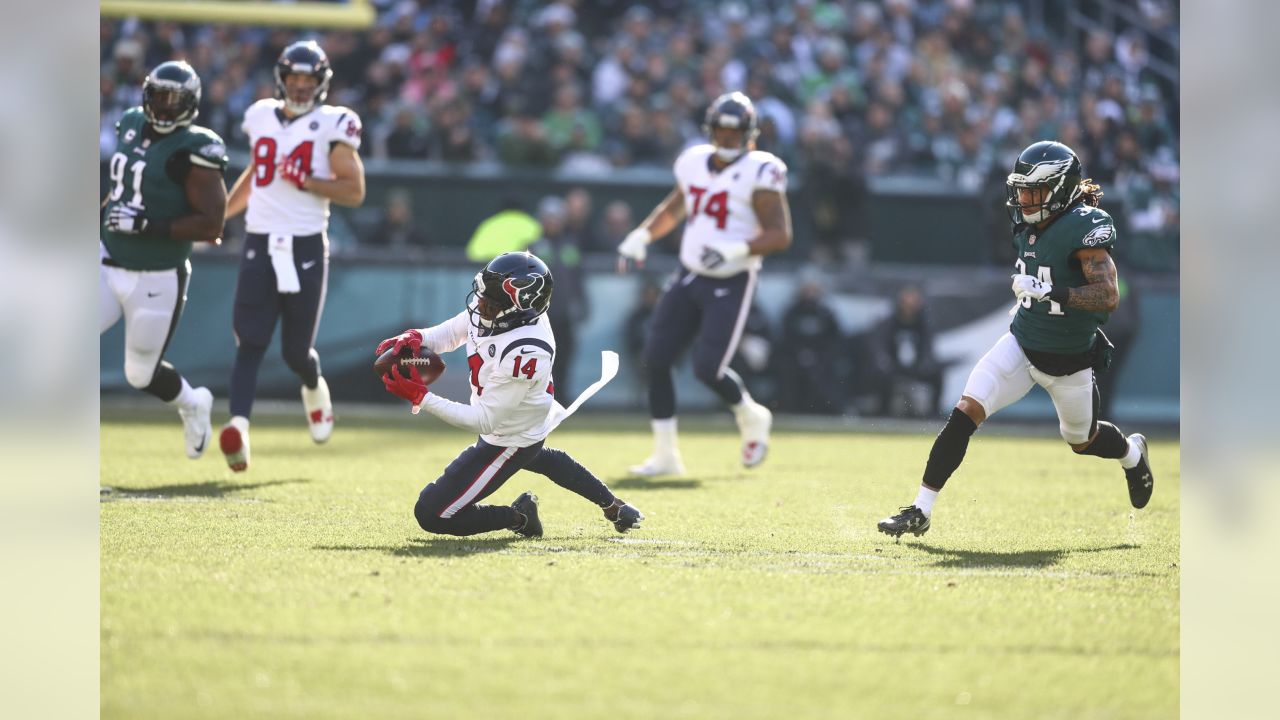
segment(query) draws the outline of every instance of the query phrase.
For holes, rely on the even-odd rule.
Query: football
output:
[[[375,361],[373,368],[375,374],[380,378],[391,371],[393,367],[398,366],[401,374],[407,377],[409,366],[416,366],[423,382],[428,385],[432,384],[444,371],[446,366],[443,360],[439,355],[424,347],[415,354],[411,347],[404,346],[397,355],[392,349],[385,350]]]

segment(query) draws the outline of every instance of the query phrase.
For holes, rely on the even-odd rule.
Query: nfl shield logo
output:
[[[1037,237],[1035,234],[1030,234],[1028,240],[1028,245],[1034,245],[1036,241]]]

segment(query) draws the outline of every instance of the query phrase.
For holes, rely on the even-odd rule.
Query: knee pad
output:
[[[140,390],[145,390],[151,383],[158,365],[157,359],[153,358],[148,359],[135,357],[130,354],[126,354],[124,369],[127,381],[131,387]]]

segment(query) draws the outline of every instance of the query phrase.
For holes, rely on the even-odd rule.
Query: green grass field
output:
[[[215,448],[198,462],[182,456],[180,422],[115,417],[102,423],[101,504],[101,701],[103,718],[935,718],[1176,718],[1179,704],[1179,455],[1175,442],[1152,444],[1156,492],[1148,509],[1132,512],[1117,463],[1074,456],[1060,440],[978,436],[941,499],[929,534],[897,543],[875,532],[875,521],[912,499],[932,436],[779,432],[767,463],[751,473],[738,468],[736,437],[728,432],[684,433],[682,447],[690,478],[648,483],[623,479],[623,468],[645,456],[650,442],[641,419],[632,431],[591,432],[592,418],[573,418],[550,442],[573,454],[649,517],[641,531],[619,537],[591,504],[532,474],[519,473],[491,499],[505,504],[526,488],[540,495],[546,538],[526,541],[506,532],[461,539],[428,537],[411,515],[417,494],[472,438],[407,413],[401,423],[369,421],[340,423],[331,444],[313,447],[301,423],[254,424],[252,470],[233,477]]]

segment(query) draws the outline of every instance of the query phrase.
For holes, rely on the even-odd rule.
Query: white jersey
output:
[[[702,258],[705,249],[753,240],[760,234],[760,226],[752,204],[752,196],[755,191],[762,190],[786,193],[786,167],[782,160],[770,153],[762,151],[750,151],[718,172],[712,169],[711,162],[715,149],[710,143],[687,148],[675,161],[674,174],[685,201],[686,221],[680,248],[680,260],[685,268],[698,274],[721,278],[733,276],[750,269],[760,269],[763,260],[761,256],[753,255],[741,260],[724,263],[714,268],[705,267]]]
[[[279,177],[279,165],[286,162],[301,163],[313,175],[322,179],[333,178],[329,162],[332,143],[345,143],[358,151],[361,140],[361,121],[356,113],[345,107],[318,105],[309,112],[288,120],[283,113],[283,100],[264,99],[256,102],[246,110],[242,128],[251,141],[252,176],[246,216],[247,232],[268,234],[310,235],[323,232],[327,228],[330,200],[314,193],[301,190],[294,184]]]
[[[526,447],[544,439],[556,425],[553,411],[557,406],[553,397],[552,366],[556,345],[549,321],[544,314],[535,323],[492,336],[480,336],[465,310],[444,323],[422,330],[423,346],[437,353],[450,352],[466,343],[471,387],[470,405],[464,405],[429,393],[421,404],[428,412],[457,427],[477,432],[487,444],[505,447]]]

